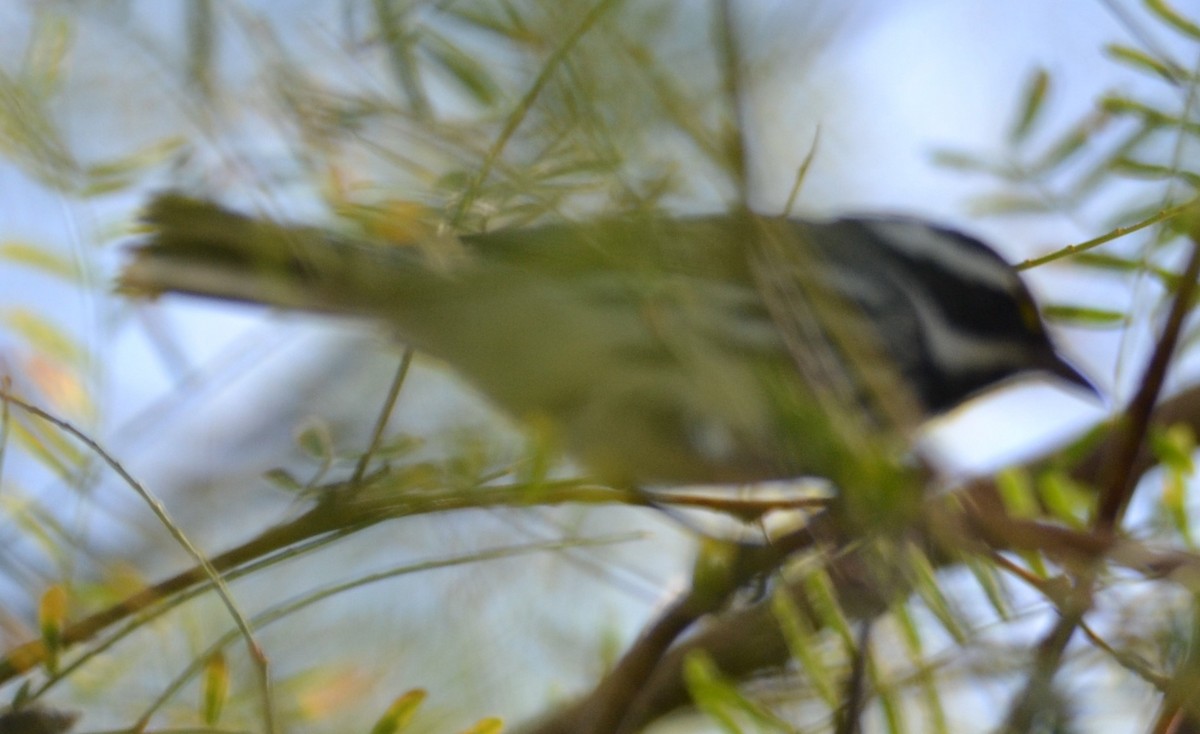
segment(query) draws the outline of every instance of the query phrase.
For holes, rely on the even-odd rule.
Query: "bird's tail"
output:
[[[409,285],[417,283],[422,275],[422,257],[411,248],[356,241],[318,228],[288,225],[235,213],[210,202],[167,193],[152,200],[142,216],[146,238],[132,249],[132,257],[119,278],[118,291],[130,295],[153,298],[165,293],[180,293],[294,309],[350,314],[375,315]]]

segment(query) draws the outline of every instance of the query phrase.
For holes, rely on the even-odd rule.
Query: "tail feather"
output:
[[[224,209],[213,203],[176,194],[163,194],[152,201],[142,216],[148,238],[132,249],[132,258],[119,278],[118,290],[125,294],[150,298],[173,292],[294,309],[367,315],[388,299],[375,292],[384,286],[391,291],[404,285],[404,271],[420,271],[419,259],[402,249],[338,239],[328,231],[252,218]],[[389,270],[389,279],[379,278],[380,269]]]

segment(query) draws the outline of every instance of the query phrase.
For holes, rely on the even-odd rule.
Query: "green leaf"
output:
[[[80,273],[74,261],[55,253],[51,248],[15,241],[0,243],[0,259],[6,260],[12,263],[25,266],[35,270],[39,270],[72,282],[78,282]]]
[[[942,149],[934,151],[932,155],[934,164],[946,168],[967,172],[997,173],[998,168],[995,164],[966,152]]]
[[[427,697],[426,691],[419,689],[413,689],[397,697],[382,716],[377,721],[371,730],[371,734],[396,734],[406,728],[415,716],[417,711]]]
[[[534,35],[517,9],[507,0],[501,0],[496,2],[481,4],[459,3],[446,3],[439,11],[462,22],[501,36],[507,39],[525,44],[534,40]],[[496,13],[497,8],[506,11],[501,14]]]
[[[1056,470],[1048,470],[1038,475],[1038,493],[1042,503],[1053,517],[1070,526],[1081,529],[1086,526],[1096,496],[1082,485],[1072,480],[1067,472]]]
[[[967,638],[964,626],[938,583],[935,568],[923,551],[913,544],[907,546],[907,556],[909,567],[914,572],[914,589],[940,623],[943,629],[960,645],[966,644]]]
[[[29,44],[23,69],[26,82],[31,88],[42,94],[49,94],[58,88],[64,62],[71,48],[73,37],[73,27],[64,14],[57,14],[47,11],[38,14],[33,36]]]
[[[208,727],[215,727],[219,721],[221,713],[228,698],[230,683],[230,677],[228,665],[223,653],[219,649],[208,660],[205,664],[202,679],[202,690],[201,699],[202,719]]]
[[[1139,260],[1101,252],[1089,251],[1074,256],[1071,260],[1072,264],[1085,267],[1120,272],[1136,272],[1142,269],[1142,265]]]
[[[71,336],[37,312],[23,308],[14,308],[3,313],[3,322],[12,330],[21,335],[34,347],[45,354],[66,364],[80,364],[83,358],[83,351]]]
[[[1100,103],[1101,109],[1109,114],[1139,117],[1147,125],[1153,127],[1172,127],[1178,124],[1179,119],[1146,104],[1123,97],[1110,95],[1103,98]]]
[[[1165,180],[1178,179],[1194,187],[1200,187],[1200,175],[1180,169],[1172,165],[1166,165],[1124,157],[1113,161],[1112,169],[1128,176],[1153,180]]]
[[[684,663],[684,681],[698,708],[724,730],[733,734],[742,734],[743,728],[738,725],[736,714],[741,714],[756,725],[754,731],[791,733],[795,730],[790,724],[746,697],[735,684],[725,678],[710,656],[698,650],[688,655]]]
[[[818,648],[816,631],[811,628],[811,624],[797,606],[786,590],[776,590],[771,599],[771,607],[792,657],[800,666],[808,676],[817,694],[832,711],[837,709],[839,696],[838,688],[831,675],[829,666],[823,658]]]
[[[289,472],[285,469],[281,468],[273,468],[264,473],[264,478],[275,486],[290,492],[302,492],[308,488],[298,480]]]
[[[23,80],[17,80],[0,70],[0,153],[5,153],[31,175],[43,183],[58,190],[71,191],[76,186],[79,167],[64,139],[58,125],[49,110],[49,95]]]
[[[332,434],[328,425],[325,421],[315,417],[310,417],[302,423],[296,433],[295,440],[297,446],[308,456],[325,463],[332,461],[335,452]]]
[[[1184,74],[1169,62],[1159,60],[1140,50],[1119,44],[1110,44],[1105,47],[1106,53],[1115,60],[1139,70],[1150,72],[1172,82],[1176,81]]]
[[[474,57],[466,53],[461,49],[438,35],[430,33],[424,40],[423,48],[432,58],[441,67],[480,104],[490,106],[496,102],[500,95],[499,85],[495,82],[487,68]]]
[[[1076,305],[1058,304],[1050,304],[1042,307],[1042,314],[1047,320],[1079,327],[1098,328],[1111,328],[1124,326],[1127,316],[1124,312]]]
[[[944,734],[947,730],[945,713],[938,690],[936,678],[930,665],[926,663],[919,625],[914,621],[906,604],[896,604],[892,610],[892,615],[903,632],[902,638],[905,642],[910,661],[920,688],[927,713],[927,723],[923,730],[935,734]]]
[[[1021,105],[1020,112],[1014,125],[1009,134],[1010,141],[1016,143],[1026,138],[1036,123],[1043,109],[1049,91],[1050,79],[1048,72],[1043,68],[1038,68],[1027,82]]]
[[[1041,513],[1037,502],[1032,481],[1028,473],[1018,469],[1014,468],[1001,471],[995,478],[997,490],[1008,514],[1016,518],[1027,518],[1036,517]]]
[[[835,587],[828,573],[823,569],[815,569],[805,574],[803,581],[804,592],[812,608],[812,612],[817,620],[826,627],[833,630],[839,636],[845,649],[852,650],[856,644],[851,624],[840,605]]]
[[[1185,475],[1191,475],[1194,471],[1193,455],[1196,449],[1196,437],[1188,425],[1181,423],[1176,423],[1166,428],[1153,430],[1150,437],[1153,450],[1159,461],[1169,468]]]
[[[996,614],[1002,620],[1008,621],[1012,615],[1012,607],[1009,595],[993,563],[983,561],[972,554],[964,558],[965,564],[972,573]]]
[[[1200,40],[1200,26],[1183,16],[1163,0],[1146,0],[1146,6],[1156,15],[1168,25],[1183,34],[1193,39]]]
[[[1053,143],[1041,157],[1030,166],[1031,174],[1044,174],[1053,170],[1085,148],[1095,135],[1106,123],[1109,118],[1105,115],[1095,115],[1084,119],[1071,128]]]
[[[86,195],[98,195],[126,188],[148,169],[159,165],[178,153],[186,144],[185,138],[172,136],[141,148],[131,154],[88,166],[84,171],[86,183],[82,193]]]

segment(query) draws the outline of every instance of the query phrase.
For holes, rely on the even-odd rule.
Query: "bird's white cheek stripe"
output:
[[[1003,266],[992,253],[973,247],[964,247],[963,241],[918,222],[898,221],[871,221],[864,225],[877,237],[910,257],[939,263],[944,269],[1003,293],[1018,293],[1020,287],[1019,282],[1009,268]]]
[[[934,364],[950,372],[968,373],[982,367],[1003,365],[1008,366],[1019,366],[1026,363],[1028,356],[1023,345],[1017,340],[999,340],[994,336],[981,337],[957,329],[947,321],[942,310],[922,291],[900,284],[913,308],[918,312],[918,319]]]

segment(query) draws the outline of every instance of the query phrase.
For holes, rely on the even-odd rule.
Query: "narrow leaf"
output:
[[[370,734],[397,734],[410,724],[417,711],[427,697],[426,691],[419,689],[413,689],[396,698],[385,713],[376,723],[371,730]]]
[[[39,602],[38,619],[42,642],[46,652],[44,664],[51,674],[57,673],[59,656],[62,646],[62,630],[66,621],[68,597],[66,590],[61,584],[53,584],[44,592]]]
[[[1043,68],[1038,68],[1027,82],[1021,105],[1020,111],[1015,124],[1010,132],[1010,141],[1016,143],[1026,138],[1038,119],[1048,95],[1050,80],[1048,72]]]
[[[3,322],[12,330],[20,334],[33,346],[46,355],[67,364],[79,364],[82,360],[82,351],[73,338],[53,323],[35,311],[22,308],[13,308],[3,314]]]
[[[1200,26],[1182,15],[1163,0],[1146,0],[1146,6],[1156,15],[1168,25],[1183,34],[1195,40],[1200,40]]]
[[[1047,320],[1079,327],[1100,328],[1120,327],[1124,326],[1127,316],[1124,312],[1112,310],[1074,305],[1058,304],[1050,304],[1042,308],[1042,314]]]
[[[205,723],[210,727],[216,727],[229,692],[229,672],[227,662],[223,654],[219,651],[211,656],[205,665],[202,686],[202,716]]]
[[[831,677],[829,665],[823,660],[817,647],[816,635],[809,622],[786,591],[779,591],[772,595],[771,607],[793,659],[798,662],[809,678],[818,695],[832,711],[837,709],[839,695],[836,684]]]
[[[72,282],[77,281],[79,277],[79,271],[74,262],[60,255],[47,247],[19,242],[11,241],[0,244],[0,258],[14,264],[22,265],[31,269],[39,270]]]
[[[1159,60],[1140,50],[1119,44],[1110,44],[1105,47],[1106,53],[1115,60],[1139,70],[1150,72],[1172,82],[1176,81],[1184,74],[1171,63]]]

